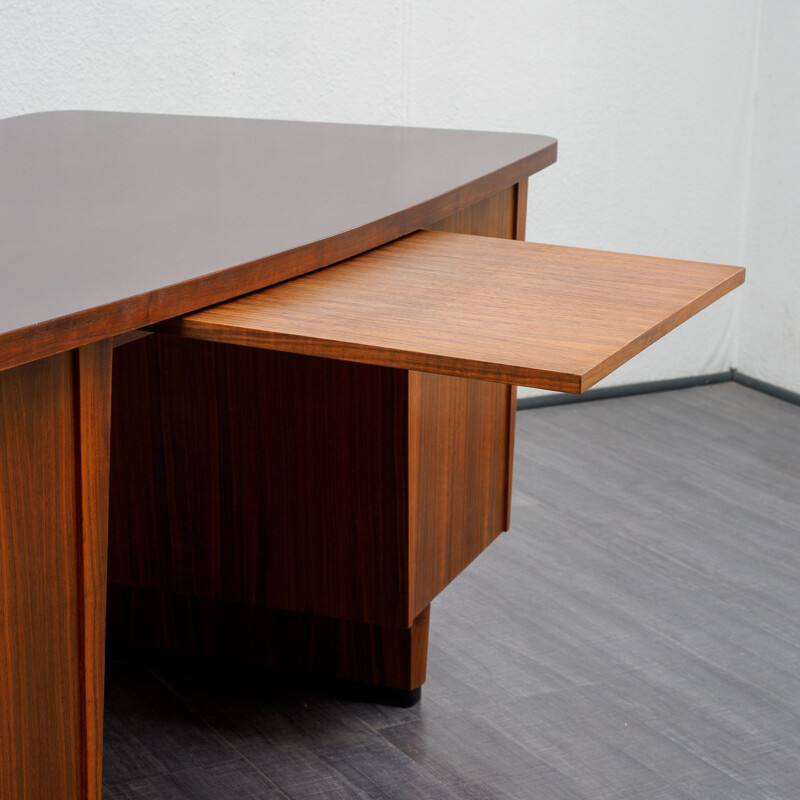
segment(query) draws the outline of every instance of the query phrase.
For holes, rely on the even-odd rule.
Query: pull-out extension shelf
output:
[[[421,231],[316,273],[159,325],[157,329],[192,338],[571,392],[584,391],[666,333],[743,282],[743,268],[546,245],[434,231]]]

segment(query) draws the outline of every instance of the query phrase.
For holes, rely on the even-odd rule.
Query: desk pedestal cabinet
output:
[[[430,601],[508,526],[516,391],[512,385],[153,334],[115,351],[109,578],[109,638],[116,641],[254,660],[273,666],[381,686],[399,703],[415,700],[425,676]],[[525,186],[508,189],[435,226],[439,229],[524,238],[524,217],[517,199],[525,197]]]
[[[509,387],[475,380],[155,335],[120,349],[116,355],[111,511],[109,637],[142,644],[254,658],[275,665],[406,690],[418,689],[425,677],[429,603],[444,587],[507,526],[512,419]]]

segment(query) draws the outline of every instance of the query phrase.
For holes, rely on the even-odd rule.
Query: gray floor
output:
[[[265,689],[251,678],[239,680],[191,664],[111,658],[108,671],[104,798],[185,798],[542,798],[547,799],[800,798],[800,408],[729,382],[721,385],[519,412],[513,527],[436,600],[432,613],[429,673],[421,704],[407,711],[340,699],[297,689]]]

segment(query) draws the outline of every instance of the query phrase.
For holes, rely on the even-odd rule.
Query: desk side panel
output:
[[[412,616],[416,615],[506,528],[509,404],[506,385],[412,371],[409,377],[409,525],[412,607]]]
[[[525,237],[517,237],[518,220],[517,219],[518,185],[514,185],[426,227],[426,229],[512,239]]]
[[[121,585],[369,623],[408,627],[406,474],[407,372],[399,370],[156,335],[120,347],[115,351],[112,467],[110,581]]]
[[[100,798],[101,775],[105,585],[105,524],[111,343],[105,342],[0,372],[0,797],[21,800],[52,798],[95,800]]]

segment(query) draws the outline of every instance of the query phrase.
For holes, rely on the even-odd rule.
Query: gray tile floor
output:
[[[800,408],[730,383],[678,391],[519,412],[513,526],[433,604],[428,678],[420,705],[405,710],[346,700],[291,687],[269,687],[252,674],[242,678],[192,662],[112,656],[107,681],[104,797],[147,800],[226,798],[542,798],[547,799],[800,798]]]

